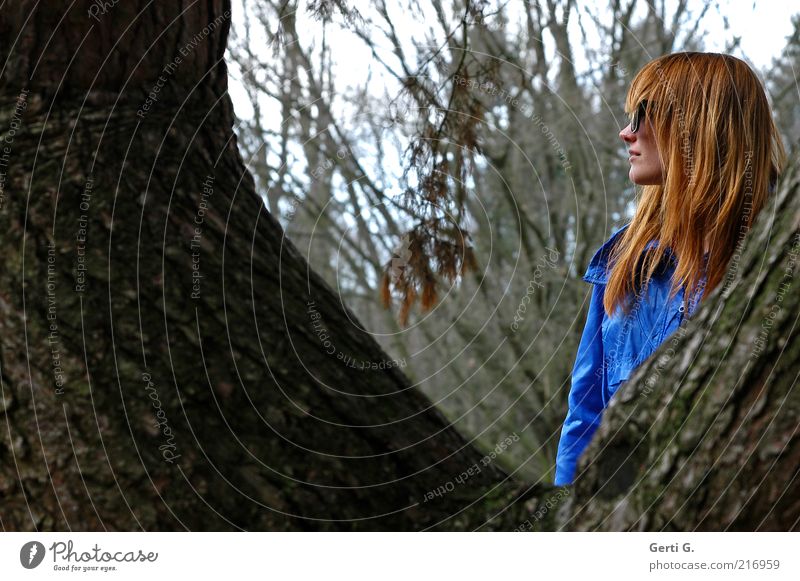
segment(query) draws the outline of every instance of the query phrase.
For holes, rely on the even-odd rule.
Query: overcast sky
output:
[[[786,44],[785,40],[792,30],[790,19],[791,15],[800,11],[800,3],[795,0],[718,0],[710,10],[704,21],[707,33],[704,38],[707,50],[722,51],[728,38],[733,34],[741,35],[741,50],[735,52],[736,56],[744,57],[760,70],[770,66],[773,57],[777,57]],[[366,76],[371,57],[359,40],[347,30],[329,30],[329,40],[344,50],[339,53],[347,56],[347,63],[335,69],[335,77],[344,86],[349,84],[345,77],[351,75],[362,80]],[[237,115],[246,119],[252,115],[252,108],[238,82],[238,70],[231,66],[230,92]],[[234,2],[234,27],[241,24],[242,11],[238,3]],[[351,0],[351,4],[367,12],[371,11],[368,0]],[[689,5],[697,11],[702,4],[700,0],[690,0]],[[400,12],[398,29],[402,36],[402,12]],[[363,60],[357,62],[356,55],[363,55]],[[726,19],[729,30],[725,31]]]
[[[770,66],[772,57],[777,57],[786,44],[785,39],[792,33],[791,15],[800,12],[800,3],[795,0],[728,0],[718,2],[722,14],[727,16],[733,33],[741,36],[742,53],[750,59],[753,64],[760,68]],[[707,25],[711,33],[706,40],[709,50],[716,50],[724,48],[721,40],[724,32],[722,19],[715,15]],[[710,25],[717,24],[716,32]]]

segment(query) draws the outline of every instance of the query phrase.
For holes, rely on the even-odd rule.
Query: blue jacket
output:
[[[572,483],[578,458],[587,445],[600,423],[603,410],[619,387],[643,361],[647,359],[665,339],[680,327],[684,317],[684,288],[680,289],[672,300],[668,301],[671,278],[677,261],[668,247],[662,261],[650,282],[641,302],[633,306],[629,315],[624,317],[620,308],[610,318],[603,309],[604,288],[607,282],[607,260],[614,244],[630,223],[621,227],[596,251],[582,279],[593,284],[588,314],[572,373],[568,412],[562,428],[556,463],[555,485],[566,485]],[[702,296],[704,277],[700,288],[688,306],[690,316]],[[657,245],[654,239],[646,248]]]

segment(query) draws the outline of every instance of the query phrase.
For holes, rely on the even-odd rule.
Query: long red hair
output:
[[[638,204],[631,222],[610,255],[611,268],[605,292],[604,308],[610,316],[621,303],[627,313],[633,304],[630,299],[644,288],[638,281],[649,281],[668,246],[677,259],[670,299],[684,286],[688,298],[698,289],[703,275],[704,240],[710,237],[703,299],[725,278],[729,262],[767,200],[771,183],[775,184],[786,159],[784,146],[774,123],[763,85],[753,71],[744,61],[729,55],[713,53],[681,52],[660,57],[646,64],[633,80],[626,98],[625,111],[631,114],[642,100],[648,101],[646,118],[652,127],[664,170],[664,184],[637,187]],[[658,239],[658,246],[648,249],[640,265],[640,258],[650,240]]]

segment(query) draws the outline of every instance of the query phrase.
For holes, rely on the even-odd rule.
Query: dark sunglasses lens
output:
[[[638,131],[640,124],[641,120],[645,117],[646,107],[647,101],[642,101],[639,105],[634,113],[633,118],[631,122],[631,130],[634,134]]]

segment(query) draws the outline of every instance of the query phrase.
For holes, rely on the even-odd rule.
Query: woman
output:
[[[683,52],[660,57],[645,65],[632,81],[624,107],[633,119],[619,134],[630,153],[629,179],[637,186],[638,203],[632,221],[615,232],[595,253],[583,278],[593,286],[588,315],[573,370],[568,412],[561,433],[556,466],[555,485],[565,485],[573,482],[577,460],[599,425],[602,412],[617,389],[651,353],[695,311],[697,304],[722,282],[732,258],[775,185],[786,155],[762,85],[746,62],[726,54]]]

